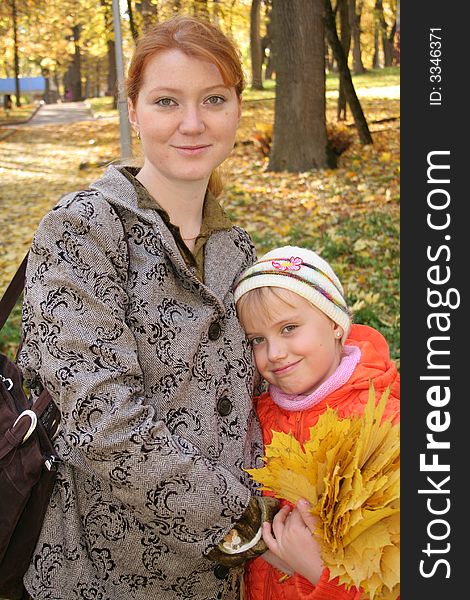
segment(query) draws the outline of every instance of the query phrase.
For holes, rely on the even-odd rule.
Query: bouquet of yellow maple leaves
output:
[[[400,508],[399,487],[400,452],[399,447],[399,425],[382,419],[389,392],[388,388],[376,405],[374,388],[371,383],[368,402],[362,415],[339,419],[335,410],[329,408],[320,417],[316,425],[310,429],[310,439],[302,445],[290,434],[274,432],[271,444],[266,447],[265,467],[247,470],[254,480],[262,484],[262,489],[271,490],[276,496],[295,503],[302,497],[309,501],[318,524],[315,533],[319,540],[323,562],[329,569],[331,578],[338,577],[340,584],[362,588],[366,597],[372,600],[395,600],[400,595],[399,568],[400,530],[399,525]]]

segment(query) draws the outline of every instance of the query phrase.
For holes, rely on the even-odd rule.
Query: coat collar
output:
[[[229,230],[214,231],[205,244],[205,283],[201,282],[187,267],[180,253],[173,236],[163,221],[156,209],[139,207],[137,195],[134,186],[120,171],[121,166],[111,165],[107,169],[102,178],[91,184],[90,189],[100,192],[107,201],[116,208],[126,209],[151,225],[162,240],[165,251],[179,277],[184,278],[212,303],[215,297],[221,316],[225,311],[222,300],[231,288],[243,265],[246,257],[238,246],[240,235],[234,227]]]

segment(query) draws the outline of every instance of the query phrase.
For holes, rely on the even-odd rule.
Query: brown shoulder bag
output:
[[[60,414],[48,391],[44,389],[34,404],[24,391],[22,374],[16,363],[0,352],[0,599],[19,600],[24,596],[23,577],[29,566],[42,526],[45,514],[56,478],[55,462],[57,457],[51,440],[59,425]],[[26,256],[0,302],[0,326],[1,330],[23,290],[27,260]]]

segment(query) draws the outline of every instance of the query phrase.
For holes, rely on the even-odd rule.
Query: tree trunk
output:
[[[213,15],[213,24],[217,26],[220,26],[220,19],[223,15],[223,10],[220,5],[219,0],[213,0],[213,7],[212,11]]]
[[[127,11],[129,19],[129,23],[132,37],[134,41],[134,43],[136,43],[138,39],[138,33],[134,19],[134,15],[132,5],[132,0],[127,0]]]
[[[157,6],[152,4],[150,0],[141,0],[141,3],[137,6],[140,11],[142,16],[143,26],[143,31],[145,32],[151,27],[153,23],[158,21]]]
[[[349,18],[349,13],[348,0],[338,0],[337,9],[339,12],[340,21],[341,41],[347,63],[350,50],[351,40],[351,32]],[[337,111],[337,121],[346,120],[347,110],[347,104],[344,89],[344,85],[340,77]]]
[[[394,55],[394,42],[396,31],[396,21],[392,27],[389,35],[383,38],[384,60],[384,66],[389,67],[393,65]]]
[[[380,52],[379,42],[380,28],[379,24],[375,18],[374,21],[374,51],[372,64],[372,68],[375,69],[379,68],[380,62],[379,58]]]
[[[329,150],[326,128],[324,33],[324,0],[292,0],[288,2],[281,0],[273,0],[273,22],[275,30],[273,42],[276,49],[276,92],[273,140],[268,168],[271,171],[282,171],[299,172],[336,166],[336,158],[333,152]]]
[[[382,42],[384,61],[384,66],[387,67],[392,66],[393,62],[394,40],[396,28],[396,22],[392,27],[390,33],[388,31],[388,26],[385,19],[382,0],[376,0],[375,9],[375,14],[376,26],[381,35]]]
[[[250,15],[250,48],[251,58],[252,78],[251,89],[258,90],[263,90],[262,73],[262,50],[260,36],[260,12],[261,0],[252,0]]]
[[[113,24],[112,9],[112,4],[109,4],[107,0],[101,0],[101,4],[104,8],[104,22],[105,32],[107,39],[107,54],[108,72],[106,96],[113,96],[113,108],[117,109],[117,98],[118,94],[117,85],[116,59],[115,54],[115,48]]]
[[[74,45],[74,55],[71,74],[71,90],[72,94],[71,101],[79,101],[83,99],[81,76],[81,54],[79,42],[80,36],[80,25],[74,25],[72,29]]]
[[[208,8],[207,0],[193,0],[194,4],[193,5],[193,14],[198,17],[207,21],[210,21],[209,9]]]
[[[395,63],[396,65],[400,65],[400,0],[397,0],[397,4],[396,25],[396,43],[394,49],[394,53]]]
[[[274,33],[273,34],[272,13],[272,6],[270,1],[265,0],[266,6],[266,33],[262,40],[262,49],[263,63],[265,63],[265,75],[264,73],[265,80],[271,80],[274,72],[274,66],[273,45],[272,40]]]
[[[108,67],[108,73],[107,90],[106,95],[113,96],[113,108],[116,109],[117,107],[117,98],[118,94],[117,85],[116,59],[115,52],[115,44],[114,40],[108,40],[107,43]]]
[[[101,81],[100,83],[101,77],[101,61],[99,57],[98,57],[97,61],[96,70],[96,82],[95,93],[95,97],[100,97],[101,91]]]
[[[53,77],[54,81],[57,91],[57,99],[58,101],[61,95],[60,90],[60,86],[59,77],[57,72],[55,72]]]
[[[351,33],[353,41],[353,70],[355,74],[361,74],[366,72],[362,62],[362,56],[360,36],[360,25],[362,6],[362,2],[358,13],[356,9],[356,0],[349,0],[349,14]]]
[[[21,108],[21,95],[20,91],[19,78],[19,53],[17,31],[17,15],[16,0],[11,0],[12,16],[13,28],[14,50],[14,66],[15,86],[16,106]]]
[[[343,81],[344,89],[347,101],[351,109],[361,142],[364,145],[373,143],[373,141],[360,103],[355,91],[351,76],[343,48],[338,37],[335,24],[334,15],[331,4],[331,0],[325,0],[325,26],[327,38],[339,67],[340,77]]]
[[[333,55],[331,54],[330,49],[325,39],[325,66],[326,72],[334,72],[337,70]]]

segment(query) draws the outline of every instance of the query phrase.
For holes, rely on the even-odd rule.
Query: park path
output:
[[[119,156],[119,134],[114,131],[115,124],[106,119],[96,119],[86,102],[42,105],[31,120],[25,123],[0,127],[0,295],[4,290],[1,285],[8,283],[29,247],[35,230],[41,219],[67,190],[85,189],[92,178],[88,169],[80,169],[81,163],[102,161],[104,156]],[[95,179],[102,173],[92,171]]]
[[[88,103],[82,101],[80,102],[73,102],[50,104],[43,104],[35,114],[25,125],[30,126],[34,126],[67,124],[78,121],[91,120],[95,118],[91,109]]]

